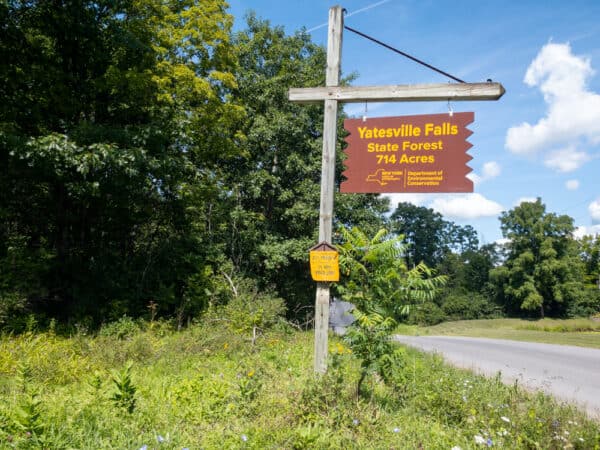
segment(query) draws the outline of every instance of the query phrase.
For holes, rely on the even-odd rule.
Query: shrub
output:
[[[391,343],[391,334],[397,323],[395,319],[406,315],[414,306],[429,302],[434,298],[439,288],[445,284],[447,279],[443,276],[433,276],[433,271],[422,263],[408,270],[402,259],[406,247],[402,242],[403,236],[394,236],[382,228],[371,239],[357,227],[350,230],[341,227],[340,232],[345,241],[340,247],[340,269],[346,276],[346,280],[336,286],[343,299],[357,306],[352,312],[357,320],[352,324],[344,338],[361,364],[361,373],[357,386],[357,394],[361,394],[361,385],[367,375],[375,373],[388,383],[396,365],[401,364],[401,359]]]
[[[260,292],[254,280],[241,279],[236,283],[231,279],[231,293],[225,304],[211,307],[204,317],[209,320],[224,321],[234,331],[238,333],[247,333],[252,332],[254,336],[257,331],[269,329],[281,321],[286,311],[285,301],[278,297],[272,292]]]
[[[0,330],[6,329],[7,331],[21,332],[25,330],[27,317],[26,312],[27,301],[25,297],[18,292],[4,293],[0,292]]]
[[[426,326],[438,324],[448,319],[444,312],[436,303],[429,301],[413,307],[410,311],[408,318],[408,323],[413,324]]]
[[[468,320],[490,318],[497,318],[501,316],[501,311],[499,307],[481,294],[473,292],[465,292],[463,293],[450,293],[443,301],[441,307],[448,320]]]
[[[115,337],[118,339],[125,339],[130,338],[142,329],[141,324],[130,317],[124,315],[124,316],[117,320],[118,321],[111,322],[102,326],[99,332],[99,336],[110,337]]]
[[[568,307],[567,314],[570,317],[588,317],[598,313],[600,313],[600,289],[594,288],[587,288],[582,295],[578,298]]]

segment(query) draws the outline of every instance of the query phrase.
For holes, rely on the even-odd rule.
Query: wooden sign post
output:
[[[341,64],[342,39],[344,26],[343,17],[344,11],[341,6],[334,6],[329,11],[326,77],[326,86],[311,88],[290,88],[289,93],[289,100],[293,102],[306,103],[324,102],[324,118],[321,187],[319,225],[319,242],[331,244],[334,191],[335,187],[334,180],[336,157],[337,125],[337,112],[338,102],[392,102],[425,101],[498,100],[504,93],[504,89],[500,83],[469,83],[447,84],[403,85],[357,87],[339,87]],[[318,282],[316,291],[315,320],[314,369],[315,373],[325,373],[327,369],[328,335],[330,292],[328,282]]]

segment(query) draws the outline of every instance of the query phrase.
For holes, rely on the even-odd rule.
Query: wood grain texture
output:
[[[319,227],[319,242],[331,243],[333,210],[337,133],[337,113],[338,101],[334,99],[323,99],[325,106],[324,117],[322,163]],[[328,345],[329,310],[330,292],[328,283],[318,283],[316,292],[315,313],[315,326],[314,371],[318,373],[325,373],[327,369]],[[339,5],[330,9],[329,13],[328,44],[326,78],[327,86],[336,87],[339,83],[341,64],[343,25],[343,10]]]
[[[334,100],[346,103],[354,103],[367,101],[376,102],[407,102],[430,101],[464,101],[487,100],[498,100],[506,91],[500,83],[488,83],[432,84],[373,86],[333,86],[309,88],[290,88],[288,96],[290,101],[300,103],[317,103],[326,100]]]

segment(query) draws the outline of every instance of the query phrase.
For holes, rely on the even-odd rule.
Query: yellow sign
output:
[[[339,256],[337,251],[333,250],[310,250],[310,266],[312,279],[315,281],[328,282],[335,282],[339,281]]]

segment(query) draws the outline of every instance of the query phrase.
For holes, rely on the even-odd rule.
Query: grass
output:
[[[422,327],[401,325],[398,329],[398,334],[419,335],[441,335],[478,337],[514,340],[596,348],[600,348],[600,322],[589,319],[574,319],[562,320],[546,319],[538,320],[506,319],[490,319],[488,320],[477,320],[446,322],[434,326]]]
[[[369,449],[472,449],[485,447],[489,441],[493,446],[514,449],[600,448],[600,426],[570,405],[558,404],[546,395],[524,392],[517,386],[506,386],[497,379],[487,379],[445,365],[440,358],[405,348],[392,386],[372,377],[366,384],[367,395],[357,399],[355,391],[359,373],[357,360],[337,338],[330,339],[330,368],[326,376],[314,378],[312,371],[312,333],[297,332],[283,325],[262,334],[253,346],[251,335],[236,333],[223,324],[203,323],[177,333],[166,326],[114,327],[112,331],[90,336],[81,333],[67,338],[48,333],[30,333],[0,338],[0,448],[97,449],[213,449],[318,448]]]

